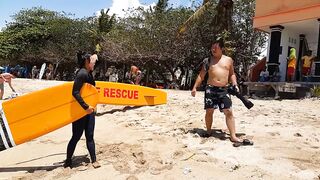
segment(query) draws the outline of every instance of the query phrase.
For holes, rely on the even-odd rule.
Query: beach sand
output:
[[[236,97],[232,97],[237,132],[244,137],[254,141],[254,145],[235,148],[229,140],[223,113],[215,111],[213,127],[215,133],[209,138],[201,137],[205,131],[203,103],[203,92],[198,92],[195,98],[191,96],[189,91],[181,91],[167,90],[169,102],[165,105],[145,107],[130,107],[107,105],[99,105],[96,118],[95,137],[97,157],[102,167],[95,169],[91,166],[85,142],[84,134],[78,144],[73,158],[75,167],[71,169],[62,167],[68,142],[71,137],[71,124],[39,138],[7,150],[0,152],[0,180],[5,179],[25,180],[30,179],[108,179],[149,180],[212,179],[320,179],[320,99],[288,100],[251,100],[255,105],[251,110],[247,110]],[[14,79],[12,83],[17,92],[22,94],[63,83],[58,81],[45,81],[26,79]],[[5,98],[12,93],[9,87],[5,84]]]

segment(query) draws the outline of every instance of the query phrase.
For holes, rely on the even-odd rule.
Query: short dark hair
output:
[[[218,43],[220,47],[220,48],[224,48],[224,42],[223,38],[218,36],[219,37],[216,37],[212,43],[212,45]]]
[[[85,63],[85,60],[90,59],[91,54],[85,53],[87,52],[78,51],[77,54],[77,63],[80,68],[84,67]]]

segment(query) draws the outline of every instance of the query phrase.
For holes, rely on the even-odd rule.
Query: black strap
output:
[[[0,127],[3,131],[5,136],[5,140],[7,141],[9,147],[13,147],[10,140],[7,130],[4,124],[2,116],[0,114]],[[0,150],[2,150],[6,149],[4,145],[4,143],[0,134]],[[3,148],[5,149],[2,149]]]
[[[206,72],[209,70],[209,65],[210,61],[209,63],[209,58],[205,58],[203,61],[203,66]]]

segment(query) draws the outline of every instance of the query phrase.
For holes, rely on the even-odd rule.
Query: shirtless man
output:
[[[4,94],[4,82],[7,82],[8,83],[10,88],[11,88],[14,93],[15,91],[12,86],[11,83],[11,79],[16,77],[9,73],[3,73],[1,74],[0,75],[0,99],[2,99]]]
[[[129,76],[130,82],[131,84],[140,85],[142,76],[142,72],[140,71],[138,67],[134,66],[131,66],[131,68]]]
[[[225,115],[226,119],[226,123],[230,133],[230,140],[233,142],[242,142],[236,135],[235,124],[233,113],[231,108],[232,104],[231,100],[227,94],[227,86],[231,80],[232,85],[236,86],[236,89],[239,91],[237,84],[236,76],[234,72],[233,61],[230,57],[223,55],[224,42],[221,38],[216,40],[212,43],[211,50],[211,57],[204,60],[204,64],[197,78],[191,93],[192,96],[195,97],[197,88],[201,83],[204,79],[207,72],[208,74],[208,78],[207,85],[205,89],[205,103],[204,101],[206,112],[205,118],[206,124],[207,132],[210,137],[214,110],[215,109],[219,108],[221,112],[223,111]],[[205,62],[207,59],[207,63]]]

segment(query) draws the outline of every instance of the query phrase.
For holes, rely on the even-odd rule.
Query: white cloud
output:
[[[148,8],[151,6],[153,7],[157,4],[153,3],[149,5],[145,5],[141,4],[139,0],[113,0],[112,5],[110,8],[109,12],[108,14],[110,15],[115,14],[119,17],[124,17],[126,16],[126,12],[129,9],[134,9],[139,7]],[[97,14],[98,17],[100,15],[100,11],[98,11]],[[105,8],[106,11],[109,8]]]

